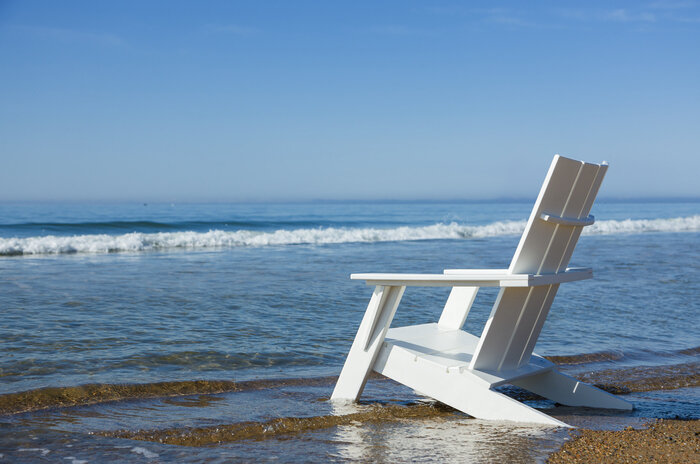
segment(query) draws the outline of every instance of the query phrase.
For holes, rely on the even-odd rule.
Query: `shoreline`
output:
[[[103,383],[63,386],[45,387],[29,390],[0,394],[0,416],[50,409],[146,398],[161,398],[186,395],[209,394],[283,387],[293,385],[333,385],[338,376],[321,376],[305,378],[285,378],[235,381],[231,379],[202,379],[140,383],[109,384]],[[578,379],[613,394],[622,395],[637,392],[668,390],[700,386],[700,361],[686,361],[665,365],[654,365],[614,368],[572,374]],[[517,396],[520,400],[541,398],[524,390],[515,388],[508,390],[507,394]],[[564,359],[575,358],[597,358],[598,354],[582,356],[549,357],[565,366]],[[372,379],[386,379],[380,375],[372,373]],[[694,354],[699,348],[685,350]]]
[[[666,413],[648,415],[633,421],[609,422],[607,415],[585,418],[562,408],[559,413],[579,420],[568,422],[581,427],[570,432],[560,429],[535,437],[531,428],[525,424],[482,424],[438,403],[427,403],[415,398],[408,402],[395,402],[392,395],[348,409],[328,408],[323,394],[336,377],[273,379],[245,381],[193,381],[130,385],[88,385],[78,388],[51,388],[0,396],[6,403],[5,417],[9,424],[16,423],[8,404],[23,405],[24,412],[41,409],[52,410],[37,417],[39,423],[85,416],[86,411],[62,412],[65,407],[113,403],[101,412],[119,418],[122,410],[132,410],[129,400],[153,399],[141,406],[159,405],[153,410],[186,407],[200,411],[211,406],[209,396],[227,392],[235,393],[216,403],[219,408],[236,407],[238,393],[270,405],[286,394],[298,395],[300,388],[306,392],[303,396],[309,404],[319,404],[295,413],[250,417],[243,415],[233,420],[225,415],[203,421],[187,422],[188,413],[177,412],[181,422],[154,423],[142,422],[133,425],[120,421],[111,426],[85,423],[89,434],[96,438],[132,440],[143,443],[132,446],[154,446],[154,452],[165,452],[161,445],[180,445],[179,453],[199,455],[226,443],[239,447],[266,446],[273,450],[279,442],[296,443],[318,440],[320,452],[326,452],[323,444],[341,438],[340,445],[357,442],[369,446],[362,434],[368,431],[389,441],[409,431],[412,438],[420,437],[415,450],[424,450],[428,444],[454,434],[456,427],[463,427],[464,439],[460,446],[491,455],[497,460],[507,456],[514,462],[527,462],[531,459],[552,464],[594,462],[699,462],[700,425],[696,413],[687,411],[688,420],[660,418],[673,416]],[[698,377],[683,363],[681,373],[688,381],[678,382],[673,375],[661,390],[651,389],[660,386],[657,382],[638,382],[632,374],[649,374],[648,369],[620,369],[616,380],[631,380],[638,391],[670,391],[691,380],[696,388]],[[371,388],[385,391],[390,380],[374,374]],[[525,391],[507,390],[507,394],[520,400],[538,400]],[[172,396],[195,396],[189,401],[158,401]],[[510,438],[497,446],[491,441],[494,434]],[[17,450],[35,449],[20,438]],[[623,390],[623,385],[605,385],[610,389]],[[42,449],[55,450],[46,444]],[[202,416],[195,411],[192,417]]]

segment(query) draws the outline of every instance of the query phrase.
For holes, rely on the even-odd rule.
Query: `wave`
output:
[[[584,229],[584,235],[621,234],[631,234],[651,232],[693,232],[700,231],[700,215],[693,216],[661,219],[642,219],[610,220],[598,221],[591,226]]]
[[[233,231],[213,230],[206,232],[187,231],[150,233],[136,232],[118,235],[92,234],[65,236],[50,235],[20,238],[0,238],[0,256],[82,253],[106,253],[152,251],[173,249],[226,248],[266,246],[309,245],[374,242],[458,239],[473,239],[522,234],[526,221],[502,221],[485,225],[437,224],[426,226],[406,226],[390,228],[347,228],[339,227],[284,229],[273,231],[237,230]],[[670,219],[614,220],[601,221],[584,230],[585,234],[601,235],[658,232],[700,232],[700,215]]]

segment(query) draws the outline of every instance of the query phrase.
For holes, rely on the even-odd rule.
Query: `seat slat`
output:
[[[461,330],[446,330],[442,329],[435,323],[429,323],[397,328],[392,328],[388,330],[385,341],[388,343],[400,342],[409,345],[414,345],[427,353],[459,349],[461,347],[466,352],[473,353],[479,338],[469,333]]]

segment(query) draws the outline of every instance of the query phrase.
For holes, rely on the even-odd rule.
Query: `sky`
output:
[[[322,199],[471,199],[535,197],[554,153],[594,162],[609,161],[610,167],[600,197],[700,197],[700,3],[692,1],[530,1],[526,2],[392,1],[72,1],[0,0],[0,201],[268,201]]]

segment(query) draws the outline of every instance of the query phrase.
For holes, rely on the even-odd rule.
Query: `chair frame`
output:
[[[493,389],[504,384],[512,384],[564,405],[629,410],[633,408],[631,403],[558,371],[555,364],[534,353],[533,349],[560,283],[592,278],[591,268],[566,268],[582,228],[595,222],[589,213],[607,168],[607,163],[591,164],[555,155],[509,269],[448,269],[442,274],[352,274],[351,279],[364,281],[375,288],[331,398],[335,401],[356,401],[362,393],[369,374],[373,370],[413,389],[477,418],[537,423],[565,427],[569,425]],[[453,287],[438,322],[390,329],[390,325],[406,288],[412,286]],[[462,330],[479,287],[501,287],[500,293],[480,338]]]

